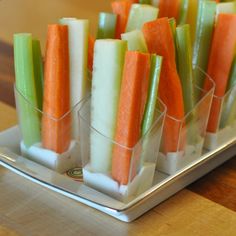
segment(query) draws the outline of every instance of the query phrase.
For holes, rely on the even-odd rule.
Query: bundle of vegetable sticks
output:
[[[224,3],[218,1],[202,0],[161,0],[157,1],[139,0],[118,0],[111,3],[112,13],[101,12],[99,16],[97,36],[95,40],[88,32],[88,21],[66,18],[60,20],[61,25],[49,25],[43,78],[41,57],[38,48],[37,53],[32,38],[31,34],[21,34],[15,35],[15,43],[16,87],[30,102],[33,106],[43,110],[42,118],[31,114],[22,106],[23,113],[30,117],[30,122],[24,123],[22,132],[25,144],[29,146],[41,140],[44,148],[60,153],[67,151],[71,138],[71,120],[76,119],[68,115],[67,119],[59,120],[90,91],[87,77],[87,69],[92,75],[91,100],[91,126],[100,133],[117,144],[102,142],[91,131],[90,140],[90,163],[94,172],[109,173],[115,181],[123,185],[127,185],[132,177],[130,173],[132,153],[132,149],[148,132],[153,125],[158,96],[167,107],[167,115],[164,126],[163,135],[163,147],[164,153],[174,152],[184,150],[187,136],[178,134],[185,123],[184,118],[192,109],[202,94],[195,94],[194,83],[201,89],[208,90],[210,86],[207,79],[195,68],[199,68],[208,73],[216,83],[215,96],[222,96],[236,84],[235,74],[236,16],[236,1],[231,1]],[[208,127],[208,132],[216,132],[218,128],[221,106],[217,101],[213,101]],[[50,117],[59,119],[56,124]],[[137,166],[136,173],[141,168]],[[40,130],[42,126],[42,138]]]

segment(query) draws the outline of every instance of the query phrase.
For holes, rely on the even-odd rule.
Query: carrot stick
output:
[[[179,16],[181,5],[181,0],[160,0],[159,3],[159,16],[160,18],[165,17],[171,18],[174,17],[177,21]]]
[[[184,136],[181,142],[179,147],[179,137],[181,126],[181,122],[177,122],[173,119],[182,120],[184,117],[184,107],[182,89],[180,79],[177,72],[175,58],[175,47],[171,27],[169,23],[168,18],[161,18],[154,21],[144,24],[143,29],[144,36],[146,40],[148,48],[150,53],[154,53],[158,55],[163,56],[163,65],[161,73],[159,88],[159,95],[160,99],[164,102],[167,107],[167,117],[164,125],[163,136],[164,152],[175,152],[183,148],[185,138]]]
[[[126,0],[121,0],[119,1],[115,1],[111,3],[113,13],[117,15],[117,19],[116,30],[115,37],[116,39],[120,39],[121,38],[121,34],[125,32],[127,23],[128,21],[129,14],[132,3],[130,1]]]
[[[93,36],[89,35],[88,48],[88,68],[91,73],[93,70],[93,62],[94,48],[95,40]]]
[[[112,169],[112,177],[121,184],[125,185],[129,182],[130,169],[135,170],[137,168],[130,168],[131,162],[132,150],[126,148],[133,148],[138,141],[141,135],[141,124],[143,116],[148,90],[148,86],[150,66],[150,58],[149,54],[132,51],[128,51],[126,54],[121,89],[118,112],[117,123],[115,137],[115,141],[121,145],[115,145],[113,150]],[[132,173],[133,176],[137,173]]]
[[[212,45],[209,59],[208,68],[207,72],[214,81],[216,85],[214,96],[221,97],[225,95],[226,90],[230,72],[231,65],[233,61],[234,54],[234,50],[236,43],[236,14],[219,14],[213,37]],[[220,115],[221,107],[221,100],[214,97],[213,101],[210,114],[207,130],[209,132],[216,132],[218,127]],[[204,87],[206,90],[209,89],[209,84],[206,80]]]
[[[44,80],[45,84],[44,93],[43,109],[42,130],[42,144],[44,148],[52,150],[60,154],[67,151],[70,143],[71,133],[70,126],[71,128],[71,122],[70,115],[65,115],[70,109],[70,94],[69,71],[69,57],[68,34],[68,27],[64,25],[58,25],[49,25],[48,27],[47,42],[45,60]]]

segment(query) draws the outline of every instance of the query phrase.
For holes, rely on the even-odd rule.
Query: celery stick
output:
[[[39,113],[35,110],[38,104],[36,91],[37,89],[34,76],[33,57],[32,34],[14,34],[14,62],[15,66],[16,88],[19,91],[16,94],[16,99],[20,124],[20,127],[24,144],[28,147],[40,141],[40,120]]]
[[[135,30],[141,30],[144,23],[157,19],[158,15],[158,8],[149,5],[141,4],[132,4],[132,5],[129,16],[128,21],[126,28],[126,32],[129,32]]]
[[[115,14],[102,12],[99,15],[99,19],[97,35],[97,39],[104,39],[108,38],[112,39],[115,38],[115,31],[117,19],[117,16]]]
[[[169,24],[170,24],[173,36],[174,40],[175,39],[176,33],[176,22],[175,18],[170,18],[169,20]]]
[[[185,113],[187,113],[193,109],[194,104],[193,97],[194,97],[193,92],[194,91],[193,86],[193,80],[192,59],[192,50],[191,46],[190,29],[189,25],[185,24],[185,25],[178,26],[176,29],[176,36],[177,58],[177,66],[182,86],[183,92],[184,101]]]
[[[227,87],[227,90],[229,90],[235,86],[236,86],[236,55],[235,55],[231,68],[230,76],[229,79]]]
[[[35,84],[36,88],[37,104],[38,109],[42,111],[43,97],[43,64],[41,50],[40,45],[40,41],[35,39],[33,39],[32,42],[33,56],[34,72]]]
[[[186,22],[188,11],[189,4],[189,0],[181,0],[181,5],[180,12],[178,20],[178,24],[181,25],[181,24],[185,24]]]
[[[89,82],[87,78],[87,62],[88,42],[89,24],[88,20],[81,20],[74,18],[60,18],[60,23],[68,26],[69,32],[69,43],[70,65],[70,81],[71,103],[71,107],[75,106],[79,102],[89,93]]]
[[[130,32],[122,34],[121,36],[122,40],[126,40],[128,44],[128,50],[133,51],[139,51],[144,53],[148,52],[148,51],[145,39],[143,35],[142,31],[138,30],[135,30]]]
[[[207,69],[208,61],[210,50],[213,32],[214,26],[216,7],[216,2],[212,1],[205,1],[203,0],[199,2],[199,7],[197,21],[197,26],[194,46],[193,51],[193,63],[194,67],[199,67],[204,71],[208,70]],[[194,78],[196,82],[197,85],[202,89],[203,85],[205,75],[199,70],[194,70]]]
[[[151,0],[151,5],[157,7],[159,6],[159,0]]]
[[[127,47],[127,42],[122,40],[102,39],[104,40],[97,40],[95,44],[94,65],[92,84],[91,111],[91,126],[99,132],[91,130],[90,138],[91,142],[90,150],[91,166],[94,171],[106,173],[111,170],[112,150],[113,145],[112,140],[114,140],[118,107],[124,60]]]
[[[148,96],[143,119],[141,131],[142,131],[142,136],[144,136],[151,127],[152,126],[155,112],[157,99],[158,92],[158,88],[160,76],[161,69],[162,63],[162,57],[154,54],[152,54],[151,57],[151,68]]]
[[[149,4],[150,5],[151,4],[151,0],[139,0],[139,3],[142,4]]]

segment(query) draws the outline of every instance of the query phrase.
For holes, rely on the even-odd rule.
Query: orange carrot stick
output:
[[[70,126],[71,128],[71,122],[70,115],[66,115],[63,119],[62,117],[70,110],[70,97],[69,74],[69,62],[68,39],[68,27],[64,25],[49,25],[48,29],[46,51],[45,59],[44,82],[45,85],[44,90],[43,113],[42,124],[42,144],[44,148],[52,150],[60,154],[67,151],[70,143],[71,133]]]
[[[177,72],[175,58],[175,49],[173,37],[171,29],[168,18],[161,18],[154,21],[150,22],[144,24],[143,29],[143,33],[147,43],[148,48],[150,53],[155,53],[158,55],[163,56],[163,62],[160,80],[159,89],[159,95],[160,99],[164,102],[167,107],[167,114],[168,116],[165,121],[163,133],[163,143],[165,152],[175,152],[179,149],[183,149],[183,147],[185,140],[185,136],[183,135],[180,144],[179,140],[180,131],[182,123],[177,122],[173,119],[182,120],[184,117],[184,107],[182,89],[180,79]],[[175,119],[168,118],[170,117]]]
[[[165,17],[172,18],[173,16],[177,21],[179,16],[181,5],[181,0],[160,0],[159,3],[159,18]]]
[[[234,50],[236,43],[236,14],[219,14],[213,37],[212,45],[209,59],[208,68],[207,72],[211,78],[215,81],[216,86],[214,95],[218,97],[224,96],[226,91],[231,65],[233,61],[234,54]],[[220,115],[221,107],[221,100],[214,97],[213,101],[210,114],[207,130],[209,132],[216,132],[218,127]],[[208,90],[210,86],[207,79],[204,85],[204,89]]]
[[[111,3],[113,13],[117,15],[117,19],[116,30],[115,37],[116,39],[120,39],[121,38],[121,34],[125,32],[128,19],[131,6],[132,5],[130,1],[126,0],[122,0],[118,1],[115,1]]]
[[[129,179],[132,151],[124,148],[125,147],[119,146],[122,145],[129,148],[133,148],[138,141],[140,137],[141,133],[141,124],[142,120],[147,97],[150,67],[150,58],[149,54],[142,53],[133,51],[128,51],[126,54],[120,97],[118,112],[116,132],[115,135],[115,141],[120,144],[120,145],[115,145],[113,150],[112,169],[112,177],[121,184],[127,185]],[[132,168],[132,170],[136,170],[136,168]],[[131,173],[134,175],[137,173]]]
[[[89,35],[88,48],[88,68],[91,73],[93,70],[93,62],[94,48],[95,40],[93,36]]]

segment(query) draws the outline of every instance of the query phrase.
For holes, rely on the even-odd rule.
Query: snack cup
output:
[[[55,130],[55,127],[63,126],[64,123],[76,115],[80,107],[79,103],[75,106],[63,116],[58,119],[56,119],[45,113],[44,113],[29,102],[20,92],[15,86],[14,90],[15,94],[16,105],[20,130],[21,134],[21,140],[20,147],[22,155],[23,156],[48,168],[56,171],[60,173],[63,173],[72,168],[81,165],[81,162],[79,154],[78,133],[72,137],[72,127],[75,127],[71,122],[71,126],[63,129],[63,132],[57,131],[60,135],[56,138],[59,140],[63,140],[63,136],[67,135],[71,136],[71,140],[67,146],[67,150],[62,152],[58,153],[51,149],[44,148],[42,142],[42,119],[47,119],[52,125],[52,134]],[[51,139],[52,141],[54,137],[52,135]],[[65,144],[61,141],[63,146]]]
[[[158,100],[158,108],[155,113],[155,117],[152,125],[148,132],[138,141],[134,147],[130,148],[124,146],[105,136],[93,127],[90,124],[90,114],[91,110],[90,103],[91,98],[83,100],[79,114],[79,124],[80,146],[83,168],[83,175],[84,183],[89,186],[114,198],[124,202],[130,201],[132,199],[150,188],[152,184],[156,166],[156,161],[159,150],[159,146],[163,127],[163,123],[166,111],[166,109],[162,102]],[[119,149],[119,152],[129,160],[129,164],[126,170],[128,173],[128,179],[127,184],[123,184],[113,178],[112,173],[112,163],[113,153],[115,149]],[[106,163],[101,162],[105,159]],[[127,159],[123,159],[127,162]]]
[[[208,129],[205,140],[204,147],[209,150],[212,150],[217,148],[227,143],[232,139],[236,137],[236,86],[232,88],[222,97],[213,96],[213,104],[215,105],[217,112],[215,115],[216,119],[215,132],[211,131],[208,124]]]
[[[194,94],[199,98],[195,98],[192,110],[188,112],[182,120],[178,120],[168,115],[166,115],[163,132],[162,141],[161,147],[157,162],[157,170],[163,172],[167,174],[172,175],[186,166],[201,156],[203,148],[205,134],[211,105],[214,91],[215,85],[211,78],[205,74],[204,78],[210,81],[211,87],[207,92],[201,89],[196,85],[194,85]],[[201,73],[203,73],[199,68]]]

